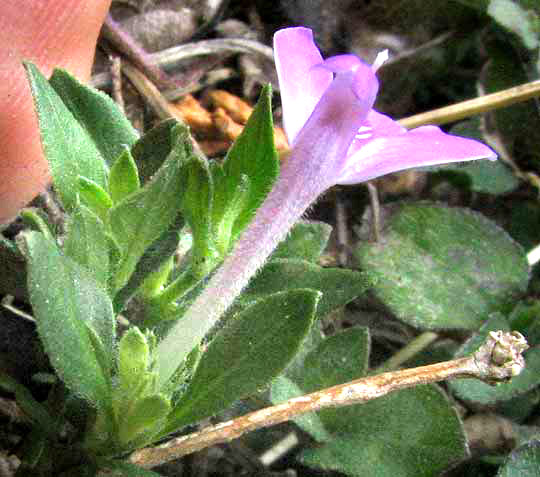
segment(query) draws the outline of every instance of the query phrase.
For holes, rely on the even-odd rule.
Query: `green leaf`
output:
[[[126,285],[138,262],[148,247],[162,235],[177,218],[182,201],[186,170],[185,165],[190,159],[192,155],[191,143],[186,128],[182,126],[176,126],[173,131],[175,142],[170,154],[160,169],[144,187],[112,207],[109,214],[111,227],[114,235],[121,248],[123,256],[114,280],[114,287],[116,291]]]
[[[377,243],[362,243],[356,251],[356,255],[362,267],[375,281],[374,289],[377,295],[400,320],[422,329],[477,329],[491,312],[505,311],[517,296],[525,292],[528,284],[529,270],[526,257],[521,247],[494,223],[477,213],[469,210],[426,203],[403,206],[388,219],[381,241]]]
[[[34,208],[25,208],[19,213],[24,223],[29,229],[41,232],[46,238],[54,241],[55,240],[51,225],[48,220],[47,216],[43,210]]]
[[[322,222],[306,221],[301,221],[294,226],[289,233],[285,241],[281,242],[272,254],[271,259],[280,258],[298,259],[313,262],[317,261],[327,245],[332,229],[330,225]]]
[[[147,278],[173,256],[178,246],[180,234],[180,230],[184,223],[182,215],[178,215],[165,232],[147,248],[142,256],[137,263],[135,269],[126,285],[115,294],[113,301],[115,311],[120,312],[124,307],[128,301],[137,291]]]
[[[245,201],[245,207],[236,219],[232,228],[233,238],[237,236],[249,222],[271,188],[278,174],[279,164],[277,153],[274,146],[274,136],[271,105],[271,86],[266,86],[261,93],[260,98],[242,133],[237,139],[229,151],[223,164],[223,180],[216,181],[215,198],[215,205],[213,215],[213,224],[219,224],[225,213],[227,207],[232,203],[236,189],[244,182],[243,176],[247,176],[249,183],[249,194]]]
[[[456,163],[447,164],[425,168],[429,171],[435,171],[441,173],[448,173],[464,175],[469,179],[471,190],[477,192],[495,194],[493,195],[503,194],[512,191],[519,185],[519,181],[503,160],[491,161],[482,160],[478,161],[470,161],[462,164]],[[480,119],[476,118],[467,121],[463,121],[451,128],[450,133],[478,140],[485,141],[480,126]]]
[[[110,172],[109,181],[109,191],[112,201],[116,204],[139,189],[140,185],[137,166],[128,148],[125,148],[115,160]]]
[[[233,237],[233,230],[235,221],[245,207],[249,199],[250,187],[249,178],[245,174],[241,176],[237,185],[231,194],[223,190],[227,185],[224,171],[222,165],[213,161],[210,165],[210,171],[214,186],[213,215],[213,229],[214,241],[219,252],[222,256],[226,255],[230,248]]]
[[[179,124],[175,119],[169,119],[161,122],[143,135],[133,146],[131,150],[132,156],[136,163],[141,184],[146,184],[160,168],[171,152],[175,143],[175,132]]]
[[[367,370],[370,347],[369,334],[367,328],[352,328],[326,338],[322,343],[305,357],[303,368],[292,373],[287,372],[277,378],[272,382],[271,393],[271,400],[273,404],[278,404],[291,398],[357,379],[365,375]],[[332,421],[333,415],[341,410],[326,410],[316,413],[308,413],[294,419],[295,423],[319,442],[324,442],[331,439]],[[326,426],[325,422],[329,422],[329,430]]]
[[[235,401],[257,391],[283,370],[294,355],[312,324],[320,293],[312,290],[294,290],[275,294],[256,302],[228,321],[207,346],[206,350],[202,356],[186,391],[170,416],[166,434],[223,410]]]
[[[84,176],[106,189],[107,175],[107,163],[91,137],[64,103],[62,99],[39,71],[36,66],[30,63],[24,63],[34,100],[35,108],[37,112],[43,148],[51,170],[54,185],[65,208],[69,210],[76,206],[78,189],[77,176]]]
[[[540,18],[538,14],[538,5],[536,13],[533,9],[523,8],[517,1],[509,0],[490,0],[487,12],[495,21],[519,37],[528,50],[534,50],[540,46]]]
[[[127,391],[134,390],[140,380],[146,373],[149,369],[151,363],[150,358],[150,349],[145,336],[137,327],[132,327],[124,333],[119,343],[118,360],[118,376],[119,386],[123,388]]]
[[[510,329],[520,331],[526,338],[529,343],[536,343],[540,342],[540,321],[538,318],[540,315],[540,300],[529,300],[525,302],[519,302],[512,311],[509,317]]]
[[[147,432],[162,426],[164,418],[169,414],[171,408],[169,400],[162,395],[154,395],[148,396],[136,402],[134,406],[127,415],[122,416],[119,432],[119,439],[122,444],[126,444],[134,439],[143,432]]]
[[[510,204],[511,209],[507,218],[508,221],[505,227],[511,236],[522,245],[525,250],[529,250],[535,247],[540,241],[540,205],[537,200],[524,200],[521,198]]]
[[[377,475],[377,477],[434,477],[453,464],[467,457],[466,439],[459,418],[443,393],[438,387],[431,385],[425,385],[404,390],[358,405],[342,408],[335,413],[336,425],[334,438],[320,447],[304,451],[299,458],[304,465],[329,470],[334,470],[353,476]]]
[[[139,135],[114,101],[108,96],[102,92],[82,84],[67,72],[60,69],[55,69],[49,81],[52,87],[60,97],[64,104],[84,129],[87,135],[101,154],[108,166],[112,165],[126,145],[130,148],[137,140]]]
[[[211,226],[211,215],[213,196],[213,184],[207,162],[204,158],[193,155],[184,167],[182,213],[191,229],[193,238],[192,259],[192,273],[197,277],[201,278],[207,275],[214,267],[217,261],[217,253],[214,248]]]
[[[87,271],[69,258],[61,254],[55,243],[36,232],[28,232],[23,235],[28,261],[28,284],[33,311],[36,318],[38,333],[53,366],[68,387],[74,392],[100,406],[107,405],[109,398],[109,375],[114,356],[115,324],[111,303],[108,295]],[[108,369],[103,368],[94,341],[89,335],[87,326],[94,330],[109,360]]]
[[[77,178],[77,182],[79,190],[79,194],[81,201],[101,219],[103,223],[107,223],[108,219],[108,213],[113,204],[111,199],[106,190],[88,178],[81,176]]]
[[[504,465],[500,467],[496,477],[537,477],[540,473],[540,440],[534,439],[514,450],[508,457]]]
[[[81,205],[68,217],[67,224],[67,233],[64,242],[64,253],[80,265],[87,269],[92,275],[103,287],[107,287],[109,275],[109,246],[110,240],[106,233],[105,227],[102,221],[89,209]]]
[[[301,288],[307,288],[321,291],[323,295],[316,312],[316,317],[322,317],[338,307],[343,306],[364,292],[371,283],[364,274],[356,271],[334,268],[324,268],[303,260],[276,259],[267,263],[257,275],[253,278],[248,287],[242,294],[238,304],[245,304],[280,291]]]
[[[532,389],[540,383],[540,348],[531,348],[525,354],[526,366],[519,376],[514,377],[511,381],[492,386],[478,380],[461,379],[448,382],[450,388],[461,400],[482,405],[490,405],[511,399]],[[510,327],[505,317],[499,314],[495,314],[456,352],[456,358],[471,354],[477,350],[484,342],[489,332],[498,330],[509,331]]]

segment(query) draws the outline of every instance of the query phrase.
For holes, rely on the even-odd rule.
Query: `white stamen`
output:
[[[367,139],[371,137],[372,135],[372,131],[373,131],[372,127],[366,126],[361,126],[358,130],[356,136],[355,134],[355,139]]]
[[[389,51],[390,50],[386,49],[380,52],[379,52],[372,66],[373,71],[375,72],[388,60],[389,56]]]

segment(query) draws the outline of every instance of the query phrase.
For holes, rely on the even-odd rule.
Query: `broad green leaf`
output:
[[[303,369],[292,373],[286,372],[273,381],[271,389],[271,400],[273,404],[278,404],[288,399],[360,378],[366,374],[370,349],[369,335],[367,328],[352,328],[326,338],[322,343],[305,357]],[[333,414],[341,411],[326,410],[316,413],[308,413],[293,420],[320,443],[331,439],[330,431],[334,430],[332,424]],[[329,427],[325,427],[328,421]]]
[[[540,241],[540,205],[537,200],[525,200],[521,199],[510,204],[511,210],[507,219],[506,229],[513,238],[524,247],[525,250],[529,250],[535,247]]]
[[[499,415],[509,419],[517,423],[523,423],[534,411],[540,402],[540,389],[535,388],[530,391],[519,395],[507,401],[504,401],[497,403],[495,412]],[[532,438],[531,434],[527,434],[527,429],[530,427],[525,425],[519,428],[524,432],[520,432],[519,437],[523,442]],[[536,429],[535,434],[540,435],[540,430]]]
[[[30,85],[39,122],[42,145],[52,174],[53,182],[65,208],[69,210],[76,206],[78,189],[77,176],[84,176],[106,189],[108,167],[105,160],[92,138],[79,122],[47,80],[39,71],[36,66],[30,63],[24,63]]]
[[[476,192],[495,194],[503,194],[512,191],[519,185],[519,181],[508,166],[501,160],[493,161],[482,160],[478,161],[471,161],[459,164],[453,163],[425,168],[429,171],[435,171],[441,173],[446,173],[459,174],[467,177],[470,183],[470,189]],[[463,121],[451,128],[450,133],[478,140],[485,141],[480,126],[480,119],[476,118],[467,121]]]
[[[404,205],[388,219],[379,243],[362,242],[355,253],[362,267],[375,282],[374,289],[377,295],[400,320],[422,329],[477,329],[491,312],[506,311],[516,298],[527,289],[529,273],[526,257],[521,247],[494,223],[477,213],[469,210],[427,203]]]
[[[125,146],[131,147],[137,140],[139,135],[114,101],[108,96],[102,92],[82,84],[67,72],[60,69],[55,69],[49,81],[50,84],[85,131],[87,135],[97,148],[110,168]]]
[[[114,280],[114,288],[117,290],[125,286],[135,269],[137,263],[148,247],[162,235],[177,218],[182,201],[186,170],[185,165],[190,159],[192,152],[191,144],[186,127],[176,126],[173,132],[175,136],[175,142],[170,154],[159,170],[149,182],[142,188],[111,208],[109,214],[112,231],[122,251],[123,255]]]
[[[540,342],[540,300],[531,300],[518,303],[509,316],[510,329],[515,330],[519,330],[526,338],[529,343],[535,344]]]
[[[540,440],[534,439],[514,450],[508,457],[504,465],[500,467],[496,477],[537,477],[540,473]]]
[[[248,395],[267,385],[271,379],[281,372],[292,358],[312,325],[316,308],[321,293],[311,290],[293,290],[275,294],[256,302],[231,319],[226,324],[209,343],[199,362],[186,391],[170,416],[166,432],[168,433],[216,413],[226,408],[235,401]]]
[[[356,271],[334,268],[324,268],[303,260],[276,259],[267,263],[252,280],[247,288],[241,295],[239,304],[250,302],[280,291],[298,288],[307,288],[321,291],[323,294],[317,308],[316,317],[322,317],[335,309],[346,304],[364,292],[371,283],[364,274]]]
[[[89,209],[81,205],[68,217],[67,224],[67,234],[64,241],[64,253],[80,265],[86,268],[96,281],[106,288],[109,276],[109,246],[110,240],[106,233],[105,227],[102,221]]]
[[[526,367],[520,374],[507,383],[502,383],[492,386],[478,380],[464,379],[454,380],[449,383],[450,388],[461,400],[482,405],[491,405],[501,401],[508,400],[518,395],[523,394],[540,384],[540,348],[530,348],[524,355],[526,362]],[[475,352],[484,342],[489,332],[498,330],[509,331],[510,327],[505,317],[499,314],[495,314],[456,352],[456,357],[461,357]]]
[[[173,256],[177,249],[179,241],[180,231],[184,223],[182,215],[178,215],[165,232],[147,248],[142,256],[137,263],[135,269],[126,285],[115,294],[113,301],[115,311],[119,312],[123,309],[127,302],[137,291],[147,278]]]
[[[144,134],[133,146],[131,150],[132,156],[136,163],[141,184],[144,184],[151,179],[165,161],[172,150],[175,143],[175,132],[179,124],[175,119],[169,119],[159,123],[159,124]]]
[[[128,148],[125,148],[117,158],[111,168],[109,179],[109,192],[112,200],[115,204],[138,190],[140,185],[137,166]]]
[[[114,357],[115,323],[110,299],[102,287],[85,269],[59,251],[56,244],[37,232],[28,232],[23,235],[28,262],[28,284],[33,311],[37,322],[37,328],[40,338],[53,366],[65,383],[71,390],[99,406],[108,405],[109,393],[109,375]],[[109,361],[108,370],[101,366],[101,358],[95,348],[95,342],[89,335],[87,326],[94,330]]]
[[[271,258],[282,258],[306,260],[313,262],[317,261],[324,250],[329,239],[333,227],[323,222],[305,221],[301,221],[294,226],[289,233],[285,241],[281,242],[272,254]]]
[[[271,400],[273,404],[279,404],[284,402],[289,399],[307,394],[293,379],[289,378],[285,373],[272,380],[271,395]],[[311,412],[300,415],[293,420],[300,428],[309,434],[314,439],[319,442],[326,442],[331,440],[332,436],[326,429],[318,413]]]
[[[238,235],[250,221],[254,213],[260,205],[271,188],[278,174],[279,166],[278,157],[274,145],[274,137],[271,104],[271,88],[268,86],[263,89],[259,100],[241,135],[237,139],[229,151],[223,164],[223,181],[216,181],[215,198],[215,204],[213,216],[213,223],[218,224],[225,213],[227,206],[231,203],[237,187],[243,182],[242,176],[246,175],[249,180],[249,196],[246,200],[244,210],[237,218],[232,229],[233,237]]]
[[[467,457],[466,439],[458,416],[446,397],[438,387],[431,385],[423,385],[410,389],[404,390],[358,405],[342,408],[335,413],[336,427],[333,439],[321,446],[302,452],[300,459],[303,464],[312,467],[338,471],[350,476],[364,477],[370,475],[381,477],[435,477],[451,465]]]

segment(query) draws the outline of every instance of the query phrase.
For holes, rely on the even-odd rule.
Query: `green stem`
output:
[[[161,292],[153,297],[151,301],[152,305],[156,305],[161,308],[165,308],[170,304],[176,301],[184,296],[198,284],[201,282],[201,278],[194,275],[190,266],[185,270],[170,284]]]
[[[397,352],[382,365],[373,372],[377,374],[398,369],[402,365],[431,344],[439,338],[438,334],[428,331],[421,334],[408,343],[408,344]]]

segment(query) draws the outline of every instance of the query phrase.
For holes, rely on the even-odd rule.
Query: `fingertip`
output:
[[[90,74],[97,39],[101,25],[110,5],[110,0],[96,0],[89,2],[82,0],[67,0],[60,2],[53,0],[3,0],[0,6],[0,44],[5,45],[0,52],[0,223],[4,223],[14,217],[20,209],[45,188],[50,178],[47,165],[43,155],[30,91],[22,64],[24,60],[33,62],[48,76],[54,67],[63,67],[85,82]]]

